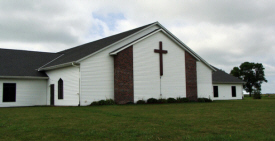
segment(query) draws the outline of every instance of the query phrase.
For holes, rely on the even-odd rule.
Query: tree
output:
[[[246,82],[243,86],[243,87],[249,94],[251,98],[251,94],[254,90],[261,91],[261,84],[264,82],[268,82],[265,78],[264,69],[265,69],[261,63],[245,62],[238,67],[234,67],[231,71],[230,74],[241,79],[242,80]]]

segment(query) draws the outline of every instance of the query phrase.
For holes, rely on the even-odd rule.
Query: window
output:
[[[232,87],[232,97],[236,97],[236,86],[232,86],[231,89]]]
[[[214,96],[214,97],[218,97],[218,86],[213,86]]]
[[[16,83],[3,83],[3,102],[15,102],[16,100]]]
[[[63,80],[60,78],[58,82],[58,99],[63,99]]]

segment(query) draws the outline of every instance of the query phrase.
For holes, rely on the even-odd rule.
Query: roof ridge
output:
[[[64,52],[78,47],[88,44],[99,41],[101,41],[107,38],[113,37],[117,35],[132,31],[140,28],[144,28],[145,27],[153,24],[157,22],[154,22],[146,25],[145,25],[132,29],[122,32],[120,32],[116,34],[115,34],[102,38],[89,42],[79,45],[78,45],[74,47],[63,50],[59,52],[56,53],[64,53]]]
[[[19,49],[12,49],[0,48],[0,50],[4,50],[15,51],[30,52],[37,53],[41,53],[54,54],[59,54],[61,53],[50,52],[36,51],[23,50]]]
[[[60,54],[60,55],[47,63],[43,65],[37,69],[39,72],[40,68],[42,68],[47,65],[59,58],[63,56],[65,54]]]

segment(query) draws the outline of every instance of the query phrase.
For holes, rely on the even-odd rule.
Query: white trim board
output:
[[[194,55],[181,44],[174,39],[173,38],[172,36],[171,36],[162,29],[158,29],[160,30],[157,30],[137,40],[129,44],[124,45],[123,47],[115,51],[110,53],[110,55],[118,55],[116,54],[123,50],[143,40],[150,37],[151,36],[159,32],[162,32],[172,40],[176,43],[182,48],[189,53],[195,58],[199,61],[200,61],[200,59]]]

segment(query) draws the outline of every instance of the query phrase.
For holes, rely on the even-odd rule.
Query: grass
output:
[[[265,96],[258,101],[246,96],[244,100],[220,101],[215,101],[211,103],[192,103],[170,104],[134,105],[121,105],[85,107],[31,107],[9,108],[0,108],[0,140],[233,140],[275,140],[275,95],[269,96]]]

